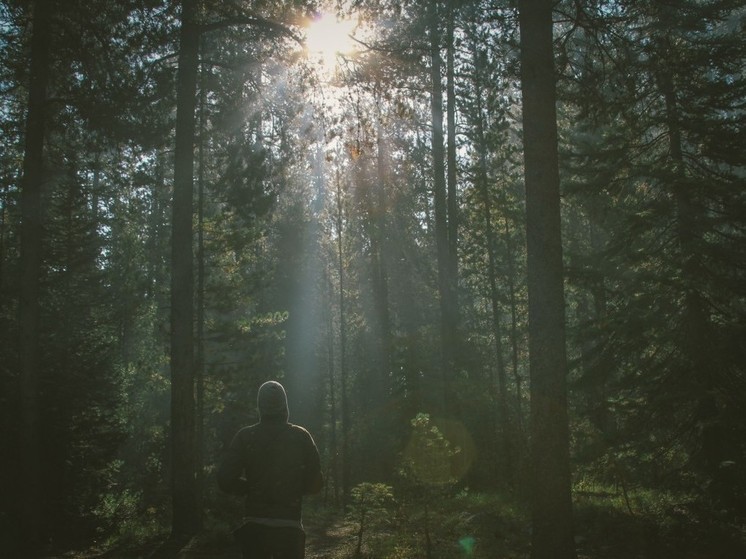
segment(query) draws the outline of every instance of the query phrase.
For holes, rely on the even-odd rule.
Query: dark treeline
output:
[[[610,526],[656,525],[643,531],[649,557],[683,557],[698,550],[669,542],[706,531],[724,547],[711,556],[739,556],[734,538],[746,509],[746,8],[741,0],[522,0],[358,0],[325,7],[358,20],[355,40],[330,63],[324,53],[304,50],[305,32],[321,5],[313,1],[1,0],[0,15],[0,440],[3,444],[0,557],[31,557],[96,545],[113,547],[165,539],[183,541],[203,530],[229,526],[240,514],[239,503],[217,493],[213,471],[237,427],[256,421],[256,389],[264,380],[279,379],[288,390],[291,421],[307,426],[318,442],[327,481],[323,505],[348,511],[366,488],[411,505],[412,531],[381,557],[457,557],[428,527],[444,503],[491,494],[491,512],[472,517],[491,526],[490,538],[507,522],[499,498],[528,509],[532,558],[576,557],[575,546],[599,547],[590,535],[608,501],[619,498]],[[491,544],[477,542],[471,557],[492,557]]]

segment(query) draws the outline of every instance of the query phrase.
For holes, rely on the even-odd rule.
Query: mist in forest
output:
[[[243,522],[242,500],[219,490],[215,475],[237,430],[260,421],[256,393],[264,381],[279,380],[287,391],[289,421],[309,430],[320,453],[325,488],[303,502],[306,557],[401,559],[524,557],[535,559],[744,557],[746,500],[746,141],[744,134],[746,11],[741,0],[664,1],[434,0],[321,1],[1,0],[0,22],[0,440],[6,448],[0,471],[7,484],[0,497],[0,557],[239,557],[232,533]]]

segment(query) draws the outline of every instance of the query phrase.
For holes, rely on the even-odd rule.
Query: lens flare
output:
[[[470,536],[466,536],[459,540],[459,544],[460,548],[465,552],[466,557],[473,557],[474,549],[476,541],[474,537]]]

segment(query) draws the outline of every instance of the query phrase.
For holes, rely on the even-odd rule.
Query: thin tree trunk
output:
[[[567,361],[565,343],[565,323],[556,110],[556,83],[553,54],[552,0],[522,0],[519,5],[520,16],[524,151],[526,194],[529,314],[529,356],[531,387],[531,463],[532,559],[575,559],[573,533],[567,401]]]
[[[197,0],[183,0],[182,7],[178,70],[172,236],[171,317],[171,473],[173,514],[172,535],[176,538],[192,535],[198,531],[200,514],[197,510],[195,476],[194,322],[193,225],[193,184],[195,121],[195,101],[198,67],[199,34],[196,21]]]
[[[20,250],[21,286],[19,309],[20,396],[21,422],[19,442],[20,469],[19,484],[24,490],[19,495],[19,516],[21,531],[20,537],[25,556],[36,557],[40,552],[43,535],[42,520],[42,490],[39,403],[39,369],[40,281],[42,273],[42,191],[44,183],[44,146],[47,96],[47,86],[49,78],[50,28],[52,1],[36,0],[34,4],[28,108],[26,124],[21,201],[21,246]]]
[[[452,402],[450,380],[453,371],[455,358],[454,345],[455,337],[449,286],[449,260],[446,181],[445,174],[445,157],[443,123],[443,97],[441,79],[441,62],[438,0],[431,0],[430,7],[431,103],[432,128],[433,182],[434,210],[436,245],[438,265],[438,285],[441,316],[440,320],[442,365],[441,377],[442,381],[441,398],[444,413],[451,408]]]
[[[456,133],[456,104],[454,58],[455,58],[454,25],[455,14],[454,5],[454,0],[447,0],[446,35],[446,81],[447,133],[447,201],[448,259],[448,274],[449,320],[453,321],[452,329],[454,333],[458,331],[458,327],[460,320],[458,309],[458,215]],[[454,361],[458,361],[457,352],[457,341],[454,337]]]
[[[333,495],[335,507],[339,502],[339,471],[338,422],[335,365],[334,336],[334,322],[333,311],[334,288],[330,274],[326,270],[325,275],[327,287],[327,300],[322,311],[324,313],[327,330],[327,349],[329,396],[330,449],[331,463],[331,478],[333,486]]]
[[[164,294],[161,286],[164,281],[164,256],[162,245],[164,240],[165,222],[165,205],[163,201],[166,191],[164,172],[165,165],[163,156],[159,154],[155,159],[155,179],[150,191],[150,203],[148,225],[148,281],[145,295],[155,303],[159,316],[163,315],[160,311],[165,307]],[[160,329],[157,325],[153,335],[157,336]]]
[[[497,410],[500,439],[499,445],[503,455],[501,478],[507,479],[509,485],[513,485],[513,465],[510,433],[506,366],[503,354],[502,337],[500,322],[499,296],[497,282],[495,240],[496,234],[492,219],[492,202],[488,187],[487,164],[487,149],[484,128],[482,97],[484,91],[480,65],[478,61],[477,46],[473,45],[475,68],[474,90],[475,94],[475,128],[478,162],[476,185],[482,204],[488,262],[488,278],[492,316],[492,326],[497,366]],[[494,378],[491,378],[490,390],[494,391]]]
[[[350,412],[349,407],[349,397],[347,383],[347,346],[345,280],[343,229],[343,213],[342,190],[339,172],[336,173],[336,193],[337,213],[336,217],[337,235],[337,249],[339,284],[339,318],[340,340],[340,377],[342,426],[342,442],[341,446],[342,462],[341,482],[343,502],[347,504],[350,494],[351,467],[349,453]]]
[[[388,273],[386,263],[386,154],[385,142],[379,116],[377,131],[376,177],[372,183],[373,191],[369,200],[372,287],[373,305],[373,326],[376,348],[371,360],[374,374],[367,400],[372,403],[368,424],[369,433],[372,443],[364,452],[368,455],[363,459],[374,469],[376,477],[382,477],[395,459],[393,449],[387,443],[386,433],[391,433],[391,416],[383,411],[387,409],[386,403],[390,392],[389,379],[391,368],[391,331],[389,307]]]
[[[511,347],[511,367],[516,390],[515,398],[516,402],[516,416],[517,428],[519,432],[523,433],[523,408],[522,401],[523,387],[522,389],[523,382],[519,372],[519,355],[517,305],[515,280],[514,251],[508,219],[507,216],[504,220],[505,243],[506,247],[507,275],[511,315],[511,327],[510,331]]]
[[[195,467],[196,471],[196,500],[201,523],[204,513],[203,507],[205,494],[204,457],[205,444],[204,435],[205,351],[205,266],[204,233],[205,177],[205,146],[206,124],[206,90],[207,84],[206,69],[202,67],[200,78],[199,107],[198,180],[198,216],[197,225],[198,229],[197,250],[197,288],[196,355],[195,359],[196,381]]]
[[[386,145],[383,136],[383,127],[380,120],[380,98],[376,102],[379,110],[377,131],[377,168],[376,193],[371,203],[373,211],[373,228],[371,238],[373,258],[373,271],[374,301],[376,309],[377,326],[380,349],[380,360],[377,383],[378,398],[377,402],[383,403],[388,392],[387,382],[391,366],[391,331],[389,307],[389,294],[386,252],[386,156]]]
[[[5,276],[4,271],[6,248],[6,223],[8,212],[7,213],[9,182],[4,182],[3,186],[2,195],[0,202],[0,284],[0,294],[6,294],[5,285]]]

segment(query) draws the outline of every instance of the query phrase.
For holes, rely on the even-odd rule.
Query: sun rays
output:
[[[333,68],[336,64],[338,56],[342,56],[352,53],[356,45],[354,34],[358,25],[356,21],[349,19],[342,19],[329,12],[322,12],[310,22],[306,29],[306,48],[310,59],[318,63],[327,70]]]

